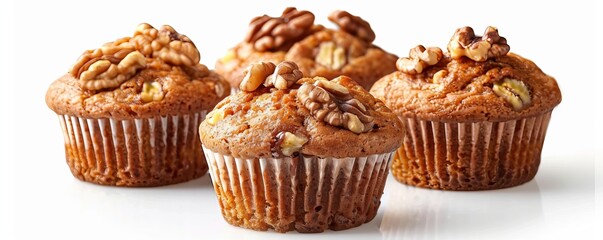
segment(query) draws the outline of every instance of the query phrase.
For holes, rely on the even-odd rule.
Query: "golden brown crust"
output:
[[[402,117],[414,117],[424,120],[435,120],[447,122],[503,121],[534,116],[550,111],[561,102],[561,94],[555,79],[545,74],[531,61],[513,53],[507,55],[482,62],[476,62],[464,57],[457,59],[446,57],[437,64],[418,74],[406,74],[398,71],[386,76],[380,80],[372,87],[371,92],[375,97],[384,101],[391,109]],[[496,95],[492,89],[493,84],[506,78],[521,80],[528,87],[532,100],[530,104],[518,111],[513,109],[513,106],[500,97]]]
[[[349,89],[352,95],[370,109],[369,113],[374,119],[374,126],[372,131],[365,133],[357,134],[344,128],[335,127],[313,117],[303,104],[296,100],[297,88],[305,82],[312,83],[317,79],[307,78],[302,79],[290,89],[282,90],[262,88],[252,92],[244,92],[228,97],[218,104],[215,108],[224,112],[224,118],[212,125],[206,120],[200,125],[200,135],[204,146],[216,152],[234,157],[251,158],[272,157],[274,153],[273,149],[276,135],[282,131],[287,131],[297,135],[306,136],[309,140],[298,152],[305,155],[328,157],[355,157],[390,152],[400,146],[401,140],[402,127],[397,117],[380,101],[372,97],[369,93],[348,77],[341,77],[333,81]]]
[[[185,67],[173,67],[168,70],[144,69],[112,91],[102,91],[98,92],[82,90],[78,84],[78,80],[68,73],[51,84],[46,95],[46,104],[59,115],[68,115],[86,118],[110,118],[118,120],[193,113],[205,110],[210,110],[224,97],[230,94],[230,88],[225,80],[213,71],[207,76],[199,77],[196,69]],[[144,82],[155,81],[162,85],[164,96],[161,101],[142,102],[141,93]]]

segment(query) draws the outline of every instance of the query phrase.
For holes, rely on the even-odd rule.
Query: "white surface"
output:
[[[596,27],[594,2],[572,1],[538,2],[518,1],[469,3],[454,1],[431,2],[425,1],[406,1],[392,5],[393,1],[378,1],[351,3],[344,1],[283,1],[209,2],[204,5],[177,1],[108,1],[84,3],[61,1],[1,1],[1,85],[0,216],[0,239],[123,239],[130,237],[137,239],[234,239],[294,239],[299,238],[330,239],[538,239],[591,239],[600,216],[595,216],[595,171],[601,174],[600,157],[595,168],[595,149],[601,157],[601,128],[596,128],[599,135],[598,148],[595,148],[595,108],[600,115],[601,99],[601,73],[594,77],[595,57],[591,50],[596,47],[595,29],[600,34],[601,23]],[[200,49],[203,63],[211,66],[225,51],[243,38],[249,19],[259,14],[277,15],[288,5],[311,10],[317,15],[317,22],[330,26],[325,16],[332,10],[345,9],[368,20],[377,34],[376,44],[399,55],[406,55],[409,48],[419,44],[444,47],[456,27],[471,25],[480,34],[487,25],[499,26],[501,35],[506,37],[513,51],[533,60],[547,73],[557,78],[563,94],[563,101],[554,112],[542,155],[542,164],[536,179],[522,186],[503,190],[476,192],[449,192],[418,189],[401,185],[390,178],[385,190],[382,206],[375,220],[356,229],[312,235],[265,233],[231,227],[222,220],[208,176],[195,181],[161,188],[131,189],[98,186],[81,182],[72,177],[65,163],[62,136],[56,116],[44,104],[44,94],[49,84],[67,71],[83,50],[94,48],[105,42],[131,34],[138,23],[147,21],[157,27],[165,23],[188,35]]]

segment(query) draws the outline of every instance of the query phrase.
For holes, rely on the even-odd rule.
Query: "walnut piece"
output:
[[[180,65],[193,66],[200,63],[200,54],[193,42],[188,37],[177,32],[175,29],[168,25],[162,26],[159,30],[146,23],[138,25],[131,43],[147,57],[157,58],[167,63],[175,65]]]
[[[275,69],[273,74],[271,76],[267,77],[264,83],[264,86],[269,87],[275,86],[274,87],[281,90],[286,89],[294,84],[303,77],[303,73],[299,69],[298,65],[291,61],[285,61],[278,64]]]
[[[257,89],[261,84],[265,82],[267,77],[274,73],[275,68],[275,64],[271,62],[260,62],[258,63],[254,63],[247,67],[243,72],[244,77],[239,86],[239,88],[243,91],[251,92]]]
[[[531,103],[531,99],[530,92],[528,88],[524,82],[517,80],[509,78],[505,78],[502,82],[498,82],[493,85],[493,90],[495,94],[501,97],[509,103],[511,104],[514,110],[518,111],[522,109]]]
[[[144,82],[142,89],[142,91],[140,94],[141,100],[146,103],[148,102],[155,101],[159,101],[163,99],[164,97],[164,93],[161,84],[153,81],[154,82]]]
[[[291,45],[290,43],[300,39],[308,34],[314,24],[315,17],[310,11],[300,11],[293,7],[288,7],[283,12],[281,16],[275,18],[265,15],[254,18],[250,23],[248,33],[245,39],[245,42],[252,43],[255,49],[259,51],[276,51],[285,49]]]
[[[279,132],[276,137],[277,139],[277,145],[281,148],[277,150],[281,152],[279,153],[286,156],[291,156],[296,152],[297,152],[301,149],[304,144],[308,142],[308,138],[302,135],[297,135],[290,132]]]
[[[296,98],[305,108],[309,110],[312,116],[319,121],[323,121],[333,126],[345,128],[357,134],[372,130],[374,123],[374,118],[370,116],[367,108],[357,99],[352,96],[347,88],[335,82],[324,79],[320,79],[313,84],[305,83],[298,90]]]
[[[443,53],[441,49],[437,47],[432,47],[426,48],[421,45],[419,45],[409,51],[409,57],[399,58],[396,63],[396,66],[398,70],[408,74],[413,74],[422,73],[425,68],[429,66],[437,64],[443,57]]]
[[[341,69],[345,65],[347,61],[346,52],[344,48],[336,45],[334,42],[328,41],[329,42],[324,42],[320,44],[317,55],[315,61],[320,64],[330,69],[335,70]]]
[[[464,27],[456,30],[447,47],[452,58],[458,58],[465,56],[477,62],[485,61],[489,58],[494,58],[506,55],[510,51],[510,47],[504,37],[499,36],[497,28],[489,26],[486,29],[483,36],[476,36],[472,28],[470,27]]]
[[[216,108],[209,113],[207,114],[206,119],[207,123],[213,126],[217,124],[220,120],[224,119],[225,115],[225,111],[219,108]]]
[[[331,13],[328,17],[328,19],[340,27],[344,31],[356,36],[361,39],[369,43],[373,42],[376,36],[369,23],[357,16],[353,15],[345,11],[338,10]]]

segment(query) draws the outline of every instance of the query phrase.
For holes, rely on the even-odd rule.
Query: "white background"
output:
[[[476,2],[454,1],[337,1],[214,1],[193,4],[193,1],[97,1],[85,3],[78,1],[3,1],[1,5],[0,126],[0,239],[126,239],[206,239],[295,239],[299,238],[334,239],[529,239],[592,239],[595,232],[601,234],[601,198],[601,121],[602,92],[601,57],[601,16],[601,4],[582,1],[486,1]],[[191,38],[200,50],[202,62],[211,68],[221,55],[245,36],[249,19],[260,14],[279,15],[286,5],[314,11],[318,23],[331,26],[325,17],[334,9],[345,9],[369,21],[377,35],[376,44],[400,56],[407,54],[408,49],[420,44],[444,48],[456,27],[470,25],[480,34],[487,25],[497,26],[501,35],[506,37],[513,51],[536,62],[546,73],[557,78],[564,99],[554,112],[542,155],[542,165],[535,180],[516,188],[477,192],[449,192],[418,189],[401,185],[390,178],[385,190],[382,206],[375,220],[356,229],[312,235],[265,233],[231,227],[221,217],[208,175],[198,180],[162,188],[130,189],[98,186],[81,182],[72,177],[64,160],[63,140],[57,118],[45,105],[44,96],[48,85],[67,71],[83,50],[99,47],[102,43],[132,34],[138,23],[147,22],[157,27],[167,23]],[[595,175],[599,184],[595,202]]]

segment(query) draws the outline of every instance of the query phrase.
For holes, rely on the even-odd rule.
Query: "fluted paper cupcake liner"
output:
[[[202,152],[198,135],[198,126],[205,116],[206,110],[198,113],[170,116],[124,120],[106,119],[88,119],[65,115],[58,115],[64,136],[67,162],[73,175],[79,179],[90,182],[106,185],[129,186],[155,186],[164,185],[187,181],[202,176],[208,169]]]
[[[420,120],[412,118],[400,118],[406,130],[403,145],[398,149],[392,164],[392,174],[397,180],[410,185],[429,188],[452,190],[472,190],[495,189],[515,186],[533,179],[540,165],[541,152],[550,118],[551,111],[538,116],[502,122],[452,123]]]
[[[356,227],[373,219],[376,215],[387,176],[390,162],[394,152],[363,157],[339,158],[323,158],[308,156],[289,158],[276,158],[242,159],[223,155],[204,148],[209,170],[221,210],[226,221],[233,225],[258,230],[266,230],[270,228],[280,232],[295,230],[301,232],[321,232],[327,229],[340,230]]]

